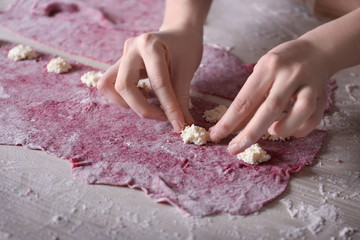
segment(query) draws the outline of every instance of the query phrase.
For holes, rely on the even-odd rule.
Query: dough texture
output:
[[[246,215],[260,210],[264,205],[277,197],[285,190],[291,174],[300,171],[304,166],[313,164],[326,136],[326,131],[314,130],[308,137],[281,142],[259,140],[259,145],[271,156],[271,160],[257,166],[249,166],[228,153],[227,146],[230,139],[225,139],[219,143],[200,146],[192,144],[184,144],[179,134],[174,133],[170,123],[139,118],[133,111],[124,109],[112,104],[94,88],[89,88],[79,83],[79,79],[85,72],[98,70],[72,62],[73,70],[66,74],[50,74],[43,68],[52,57],[42,53],[39,61],[28,61],[12,62],[7,59],[7,54],[13,45],[1,45],[0,50],[0,66],[4,74],[0,75],[0,144],[21,145],[33,149],[40,149],[58,157],[69,160],[72,164],[72,173],[77,180],[93,184],[105,184],[142,189],[152,199],[157,202],[165,201],[195,216],[203,216],[223,212],[240,215]],[[214,108],[215,104],[192,98],[193,108],[191,112],[199,126],[208,129],[211,125],[202,118],[204,111]]]

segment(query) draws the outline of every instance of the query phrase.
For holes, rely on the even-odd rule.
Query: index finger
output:
[[[231,141],[229,145],[229,152],[233,155],[237,154],[249,147],[257,141],[267,130],[273,122],[277,120],[282,113],[289,101],[293,93],[293,86],[286,87],[281,81],[277,81],[272,88],[269,95],[260,107],[244,129]]]
[[[168,119],[172,125],[175,131],[179,133],[183,129],[185,125],[184,117],[180,107],[176,96],[171,83],[170,78],[169,70],[169,66],[168,62],[166,58],[166,49],[160,44],[154,45],[152,51],[149,51],[149,49],[145,49],[143,55],[144,64],[145,64],[152,88],[155,94],[159,100]]]
[[[217,142],[233,132],[235,130],[239,128],[239,125],[244,125],[250,114],[252,114],[264,99],[264,95],[265,96],[273,81],[272,77],[262,71],[255,71],[248,79],[224,115],[220,120],[215,126],[211,128],[210,133],[210,137],[213,142]]]
[[[120,63],[118,71],[117,79],[115,85],[115,89],[132,109],[140,116],[146,118],[161,120],[166,120],[166,119],[161,109],[153,105],[149,104],[147,100],[140,90],[137,86],[138,81],[140,77],[139,74],[140,74],[136,66],[140,65],[141,57],[137,54],[133,54],[123,59]]]

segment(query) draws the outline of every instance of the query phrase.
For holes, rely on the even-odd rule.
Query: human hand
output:
[[[327,99],[327,82],[331,75],[326,63],[328,58],[326,53],[316,47],[308,41],[299,39],[281,44],[262,57],[255,66],[254,71],[242,88],[226,113],[218,123],[210,129],[210,137],[212,141],[217,142],[231,133],[241,130],[239,134],[229,143],[229,152],[234,155],[241,152],[253,144],[267,131],[272,135],[282,137],[294,136],[297,137],[303,137],[310,133],[318,124],[322,118]],[[284,111],[290,101],[294,102],[292,108],[282,117]]]
[[[125,42],[123,55],[120,60],[106,71],[103,78],[98,82],[97,87],[101,92],[113,102],[125,108],[131,108],[141,117],[159,120],[169,120],[175,131],[179,133],[184,128],[185,123],[190,124],[195,123],[188,109],[189,105],[189,97],[190,83],[196,70],[200,64],[203,46],[201,34],[190,28],[176,28],[174,29],[162,29],[158,32],[146,33],[134,38],[130,38]],[[147,99],[137,87],[138,80],[149,77],[152,89],[163,108],[163,110],[156,106],[148,103]]]

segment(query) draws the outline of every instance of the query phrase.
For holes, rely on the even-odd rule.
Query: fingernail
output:
[[[183,129],[183,125],[180,124],[177,120],[173,120],[171,123],[173,127],[175,132],[180,133]]]
[[[218,133],[214,132],[210,132],[210,138],[212,142],[218,142],[220,139],[220,135]]]
[[[249,147],[249,142],[247,138],[245,138],[247,137],[243,138],[239,141],[235,142],[234,141],[233,139],[229,144],[228,151],[233,155],[237,154],[243,151],[248,147]]]
[[[228,152],[229,150],[230,154],[234,155],[240,153],[241,151],[241,150],[238,144],[234,143],[235,144],[231,144],[228,148]]]

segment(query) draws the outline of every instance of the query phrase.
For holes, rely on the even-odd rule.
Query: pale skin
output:
[[[327,82],[332,75],[345,68],[360,64],[360,7],[360,2],[356,0],[349,0],[353,6],[345,8],[341,14],[345,15],[308,32],[296,39],[279,45],[260,58],[256,65],[252,74],[234,100],[226,113],[217,124],[210,129],[210,137],[213,142],[217,142],[235,132],[239,132],[235,138],[230,142],[228,150],[233,155],[238,154],[256,142],[267,131],[272,135],[282,137],[303,137],[309,134],[319,123],[322,118],[327,99]],[[167,0],[164,21],[159,31],[144,34],[126,41],[122,58],[108,70],[98,84],[98,89],[113,102],[123,107],[132,109],[141,117],[165,121],[166,119],[172,124],[174,131],[180,133],[185,125],[195,123],[188,109],[190,83],[194,73],[200,64],[203,44],[202,40],[204,23],[211,4],[211,0]],[[149,76],[152,90],[165,110],[163,111],[157,106],[149,104],[140,89],[136,87],[138,80]],[[283,112],[291,99],[293,106],[284,116]],[[330,2],[327,0],[319,0],[318,2]],[[340,1],[331,1],[335,4]]]

